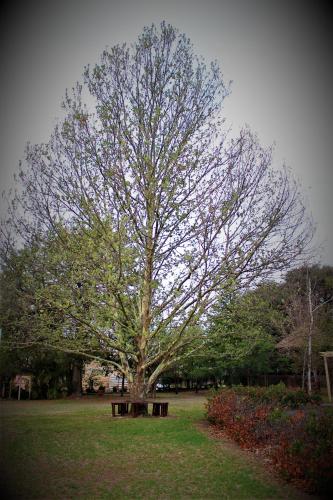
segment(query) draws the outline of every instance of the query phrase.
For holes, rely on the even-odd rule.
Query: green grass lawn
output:
[[[122,499],[126,498],[199,499],[303,498],[287,486],[278,482],[265,471],[263,466],[257,465],[242,452],[233,450],[201,431],[198,424],[204,419],[204,409],[205,397],[201,395],[168,395],[170,416],[166,418],[111,418],[110,399],[42,401],[0,401],[1,421],[1,476],[3,498],[60,498],[84,498],[88,499],[103,498]]]

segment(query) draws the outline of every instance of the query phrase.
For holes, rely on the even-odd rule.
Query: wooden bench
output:
[[[157,416],[166,417],[168,414],[168,402],[160,401],[155,401],[151,404],[153,404],[152,412],[152,416]]]
[[[144,416],[148,415],[148,402],[146,401],[132,401],[131,404],[131,412],[130,412],[133,417],[137,417],[140,415]]]
[[[113,400],[115,401],[111,401],[112,412],[112,416],[114,417],[118,415],[119,416],[123,416],[128,414],[129,412],[129,401],[127,400]],[[117,406],[118,413],[116,413],[116,408]]]
[[[168,402],[164,401],[159,401],[155,400],[151,401],[134,400],[126,399],[118,399],[116,400],[111,400],[112,414],[113,417],[120,416],[130,415],[135,418],[141,415],[144,416],[148,415],[148,405],[152,403],[152,416],[156,416],[166,417],[168,414]]]

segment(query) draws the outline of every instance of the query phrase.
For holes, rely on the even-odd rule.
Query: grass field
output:
[[[239,450],[211,437],[200,425],[204,418],[205,395],[167,395],[170,402],[169,418],[111,418],[110,398],[96,399],[45,401],[0,401],[1,421],[1,465],[2,498],[16,498],[65,499],[69,498],[102,499],[237,499],[306,498],[272,477],[260,463],[255,461]]]

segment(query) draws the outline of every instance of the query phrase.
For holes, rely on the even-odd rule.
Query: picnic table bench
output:
[[[112,416],[115,417],[117,414],[123,416],[129,413],[129,401],[127,400],[121,399],[123,400],[117,400],[111,401],[112,412]],[[116,408],[117,406],[118,413],[116,413]]]
[[[148,405],[152,403],[152,416],[157,416],[166,417],[168,414],[168,402],[164,401],[152,400],[143,400],[119,399],[111,400],[112,413],[112,417],[130,415],[136,417],[140,415],[148,415]]]
[[[152,416],[160,416],[164,417],[168,415],[168,402],[162,401],[153,401],[152,404],[153,405],[152,410]]]

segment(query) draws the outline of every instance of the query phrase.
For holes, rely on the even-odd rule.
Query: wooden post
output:
[[[327,389],[329,402],[332,402],[332,398],[330,380],[329,371],[328,366],[327,357],[324,353],[323,357],[324,357],[325,372],[326,376]]]

